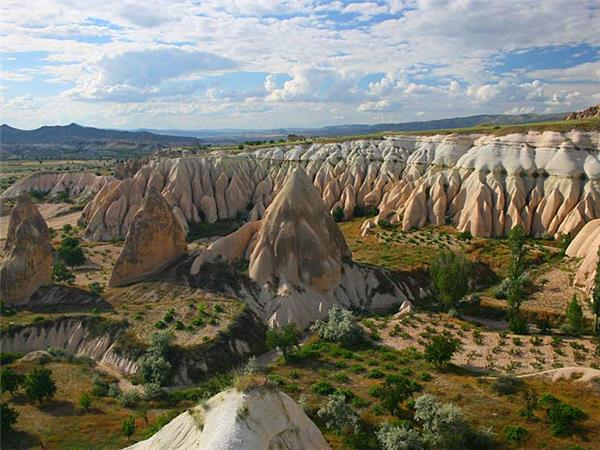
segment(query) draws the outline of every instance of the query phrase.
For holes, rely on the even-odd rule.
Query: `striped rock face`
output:
[[[596,219],[591,221],[584,226],[568,247],[566,252],[567,256],[583,258],[574,279],[575,286],[581,288],[590,296],[594,287],[594,282],[598,261],[598,252],[600,248],[600,219]]]
[[[275,196],[282,188],[287,177],[295,168],[302,167],[320,195],[328,211],[342,210],[346,218],[361,214],[366,208],[375,207],[380,211],[375,220],[387,220],[406,229],[450,222],[460,230],[484,237],[506,235],[514,225],[521,224],[531,235],[577,233],[587,221],[600,217],[600,132],[574,132],[567,133],[545,132],[502,136],[470,135],[402,136],[383,139],[269,148],[235,155],[221,153],[205,157],[187,157],[151,161],[140,169],[134,177],[106,185],[87,206],[82,214],[81,223],[87,226],[86,237],[101,240],[124,237],[147,190],[154,186],[173,209],[182,226],[187,227],[187,222],[213,221],[247,215],[249,221],[261,219]]]

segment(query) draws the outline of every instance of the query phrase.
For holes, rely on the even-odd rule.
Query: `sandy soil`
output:
[[[75,226],[81,214],[81,211],[68,212],[73,205],[66,203],[43,203],[37,205],[40,212],[46,221],[49,227],[56,229],[60,229],[63,225],[68,224]],[[10,215],[0,217],[0,241],[5,240],[7,232]]]
[[[595,346],[588,337],[564,337],[554,343],[552,336],[518,336],[499,331],[492,331],[486,328],[478,328],[469,323],[437,314],[430,315],[416,314],[400,319],[391,319],[380,331],[383,344],[399,349],[414,347],[419,350],[423,350],[429,334],[446,332],[460,341],[461,347],[452,360],[454,364],[476,371],[486,371],[498,373],[523,374],[571,366],[588,367],[600,364],[600,357],[594,354]]]

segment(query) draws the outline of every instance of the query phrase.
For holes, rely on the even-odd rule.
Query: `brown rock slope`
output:
[[[48,238],[48,228],[44,219],[28,194],[21,194],[17,199],[11,212],[5,245],[5,250],[9,250],[13,246],[17,227],[25,220],[30,220],[47,242]]]
[[[585,225],[568,247],[566,252],[567,256],[583,258],[574,280],[575,286],[582,288],[587,294],[591,294],[594,285],[594,281],[598,260],[598,251],[600,247],[600,218],[589,222]]]
[[[31,296],[40,286],[52,284],[52,268],[53,258],[52,249],[49,243],[46,223],[29,199],[21,197],[13,209],[9,225],[8,251],[0,268],[0,298],[5,302],[11,304],[25,304]]]
[[[122,251],[115,265],[110,281],[110,286],[121,286],[133,283],[151,275],[158,273],[176,259],[185,253],[187,248],[184,231],[178,222],[169,206],[155,188],[151,188],[146,195],[140,208],[135,215],[126,238]]]
[[[343,236],[317,191],[302,169],[295,169],[289,176],[282,189],[267,209],[263,220],[249,223],[236,232],[217,241],[197,257],[191,268],[191,274],[196,275],[203,271],[203,265],[221,261],[228,263],[244,260],[249,262],[249,276],[259,287],[258,291],[250,289],[241,293],[256,314],[273,327],[291,323],[304,327],[324,316],[335,303],[348,308],[356,308],[370,310],[384,310],[400,304],[407,299],[413,299],[408,285],[392,280],[391,273],[361,266],[352,262],[351,253],[346,244]]]

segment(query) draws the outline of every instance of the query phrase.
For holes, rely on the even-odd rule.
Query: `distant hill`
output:
[[[290,134],[299,134],[307,136],[317,136],[330,137],[368,134],[384,132],[423,131],[442,129],[471,127],[484,124],[497,125],[525,124],[530,123],[559,120],[563,119],[566,113],[557,113],[555,114],[534,114],[504,115],[500,114],[480,115],[435,120],[398,123],[360,124],[351,124],[328,126],[317,128],[296,127],[273,129],[244,130],[240,129],[196,130],[178,130],[172,129],[164,130],[142,129],[142,131],[189,137],[196,137],[205,141],[217,144],[224,143],[237,143],[249,140],[275,140],[284,139]]]
[[[68,144],[109,142],[121,142],[145,144],[171,144],[190,145],[198,141],[194,138],[178,136],[167,136],[144,131],[124,131],[86,127],[73,123],[66,126],[45,126],[32,130],[23,130],[11,127],[5,124],[0,126],[0,141],[1,145],[20,144]]]

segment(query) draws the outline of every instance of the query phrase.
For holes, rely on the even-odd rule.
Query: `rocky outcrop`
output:
[[[585,225],[573,240],[566,250],[567,256],[582,258],[582,260],[574,279],[575,286],[583,289],[587,294],[591,295],[594,285],[594,279],[596,272],[598,261],[598,252],[600,248],[600,219],[596,219],[591,221]]]
[[[122,286],[136,282],[159,272],[186,252],[187,247],[184,231],[175,217],[170,207],[155,188],[150,188],[134,218],[130,227],[122,250],[115,264],[110,281],[110,286]]]
[[[48,238],[48,232],[46,224],[34,205],[26,197],[20,197],[11,214],[7,243],[9,243],[8,250],[0,267],[0,298],[6,303],[18,305],[27,303],[34,292],[41,286],[52,284],[52,274],[53,254]]]
[[[128,178],[133,177],[142,166],[148,163],[149,160],[146,158],[134,158],[132,159],[128,159],[117,163],[115,167],[114,175],[116,179],[122,180]]]
[[[600,217],[600,133],[572,131],[568,133],[536,132],[503,136],[468,135],[400,136],[377,140],[362,140],[331,144],[307,144],[290,147],[275,147],[234,155],[215,153],[210,156],[192,157],[153,161],[140,169],[134,177],[105,187],[84,210],[81,223],[87,226],[86,235],[94,240],[124,237],[146,191],[153,185],[159,190],[185,228],[187,223],[245,216],[251,221],[261,219],[270,203],[282,187],[288,174],[296,167],[303,167],[329,210],[342,209],[347,219],[372,207],[380,210],[376,220],[387,220],[407,229],[431,224],[452,223],[462,231],[470,231],[477,236],[503,236],[518,222],[532,235],[575,233],[588,221]]]
[[[47,224],[37,208],[32,201],[29,195],[25,194],[20,194],[11,210],[5,245],[5,250],[9,250],[14,244],[17,227],[26,220],[30,221],[40,234],[47,241],[49,237]]]
[[[61,318],[31,325],[21,325],[3,330],[1,337],[2,351],[26,353],[47,349],[50,347],[63,349],[67,352],[76,356],[83,356],[91,358],[100,363],[106,364],[124,374],[134,374],[138,368],[137,364],[126,356],[117,354],[113,349],[115,340],[119,332],[125,326],[118,323],[113,323],[108,326],[102,323],[100,319],[85,317],[81,318],[72,317],[68,318]]]
[[[245,393],[231,389],[220,393],[208,400],[205,404],[199,405],[179,415],[149,439],[137,443],[126,448],[130,450],[164,450],[187,449],[220,450],[262,450],[266,449],[297,450],[311,449],[316,450],[324,450],[330,448],[320,431],[299,406],[287,395],[281,392],[255,389]]]
[[[106,185],[115,179],[110,176],[102,176],[87,172],[38,172],[16,182],[0,195],[0,199],[4,199],[15,198],[24,193],[34,192],[38,192],[51,198],[55,197],[61,193],[66,193],[71,197],[78,197],[82,199],[91,198]]]
[[[345,307],[377,311],[388,309],[411,297],[408,285],[393,280],[388,272],[364,267],[352,262],[351,253],[340,230],[303,169],[297,168],[289,176],[283,187],[267,209],[262,220],[249,223],[236,232],[213,243],[195,259],[190,271],[192,275],[201,275],[205,266],[215,263],[233,264],[245,260],[249,263],[248,277],[258,286],[258,291],[251,288],[239,290],[238,294],[246,300],[255,313],[271,326],[278,326],[293,323],[303,328],[319,318],[325,317],[332,306],[338,304]]]
[[[600,104],[592,106],[584,110],[576,112],[572,112],[567,115],[564,120],[576,120],[594,118],[600,118]]]

